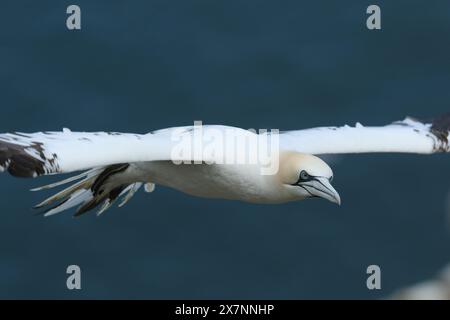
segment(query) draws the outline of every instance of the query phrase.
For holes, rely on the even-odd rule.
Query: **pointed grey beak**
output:
[[[312,195],[323,198],[339,205],[341,204],[341,200],[339,195],[337,191],[333,187],[330,183],[328,178],[322,177],[314,177],[313,179],[305,183],[302,183],[302,186],[306,188]]]

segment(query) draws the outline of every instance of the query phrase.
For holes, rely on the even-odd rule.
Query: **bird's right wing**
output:
[[[163,160],[180,161],[214,161],[213,154],[209,157],[204,155],[200,150],[192,150],[196,146],[193,142],[197,134],[201,135],[202,127],[192,126],[163,129],[142,135],[138,134],[107,132],[73,132],[67,129],[60,132],[41,132],[29,134],[23,133],[12,133],[0,134],[0,171],[9,171],[12,175],[22,177],[33,177],[50,174],[66,173],[117,164]],[[202,126],[221,132],[231,129],[234,134],[254,134],[248,131],[237,128],[222,126]]]
[[[73,184],[37,205],[36,208],[45,208],[44,215],[52,215],[79,205],[76,215],[80,215],[96,207],[100,206],[99,214],[109,208],[117,199],[122,198],[121,205],[125,204],[136,192],[143,185],[142,181],[122,179],[129,176],[128,169],[131,163],[155,161],[172,161],[176,163],[191,163],[216,162],[218,153],[203,153],[203,148],[196,146],[196,141],[211,137],[216,133],[223,135],[227,132],[232,134],[227,137],[232,140],[237,136],[241,137],[256,136],[253,132],[237,128],[222,126],[195,126],[167,128],[142,135],[137,134],[98,132],[93,133],[81,132],[73,132],[67,129],[60,132],[40,132],[31,134],[17,133],[0,134],[0,171],[6,170],[14,176],[25,177],[36,177],[41,175],[65,173],[84,170],[89,170],[76,176],[38,188],[32,189],[35,191],[57,187],[69,183]],[[203,133],[203,128],[211,129],[205,136]],[[146,190],[151,192],[153,185],[147,185]]]
[[[167,146],[167,141],[151,134],[144,135],[100,132],[93,133],[73,132],[66,129],[61,132],[41,132],[29,134],[21,133],[8,133],[0,135],[0,171],[8,170],[12,175],[22,177],[34,177],[47,174],[65,173],[124,162],[160,160],[167,158],[170,146]]]
[[[323,127],[282,132],[280,135],[280,147],[284,150],[288,150],[319,155],[324,154],[369,153],[382,153],[386,152],[401,153],[411,153],[428,154],[442,152],[450,152],[448,137],[450,130],[450,113],[428,121],[423,121],[408,117],[404,120],[395,122],[384,126],[364,126],[358,123],[353,127],[348,126],[334,127]]]
[[[77,171],[88,170],[82,174],[32,190],[42,190],[56,187],[69,183],[73,184],[37,205],[36,208],[46,208],[43,214],[52,215],[79,205],[76,215],[80,215],[96,207],[100,206],[99,214],[109,208],[115,200],[122,198],[121,205],[127,202],[144,183],[137,181],[131,181],[123,183],[119,176],[123,177],[127,175],[126,171],[130,163],[154,161],[214,161],[191,149],[195,145],[192,140],[201,132],[201,127],[193,126],[163,129],[142,135],[138,134],[107,132],[75,132],[65,129],[61,132],[15,133],[0,134],[0,171],[7,171],[14,176],[23,177],[35,177],[43,175],[66,173]],[[223,126],[213,126],[217,130],[222,131],[228,128]]]

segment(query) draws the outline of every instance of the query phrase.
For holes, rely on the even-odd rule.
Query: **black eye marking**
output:
[[[291,185],[297,186],[301,183],[310,181],[314,179],[314,176],[309,175],[305,170],[302,170],[299,175],[299,177],[296,183],[295,183]]]
[[[308,173],[304,170],[303,169],[300,173],[299,178],[299,180],[304,181],[308,181],[310,177]]]

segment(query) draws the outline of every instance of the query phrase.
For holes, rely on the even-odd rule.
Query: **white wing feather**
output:
[[[206,161],[215,159],[205,159],[202,153],[196,154],[191,148],[194,144],[190,143],[199,127],[176,127],[162,130],[142,135],[137,134],[96,132],[97,133],[79,132],[72,132],[66,129],[61,132],[40,132],[31,134],[19,133],[12,133],[0,134],[0,172],[7,170],[15,176],[32,177],[47,174],[67,173],[121,163],[127,163],[164,160],[193,160]],[[203,126],[223,131],[231,128],[235,134],[254,134],[249,131],[225,126]],[[174,147],[185,144],[185,153],[181,155],[173,153]]]
[[[330,154],[390,152],[399,153],[412,153],[427,154],[439,152],[450,152],[447,138],[448,134],[448,117],[442,117],[437,120],[426,123],[410,118],[384,126],[376,127],[365,127],[358,123],[353,127],[348,126],[336,127],[325,127],[291,131],[287,131],[280,134],[280,149],[302,152],[313,154]]]

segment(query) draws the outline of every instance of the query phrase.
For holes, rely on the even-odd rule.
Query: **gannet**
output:
[[[392,294],[389,298],[395,300],[450,300],[450,265],[446,265],[439,273],[430,279],[426,280],[398,290]]]
[[[385,152],[430,154],[449,151],[448,135],[450,127],[450,115],[444,115],[428,121],[424,121],[409,117],[384,126],[364,126],[358,123],[354,126],[324,127],[280,132],[277,136],[277,145],[268,153],[276,159],[277,165],[276,170],[269,174],[262,174],[263,162],[232,162],[216,161],[229,154],[225,146],[239,137],[251,141],[245,147],[245,152],[254,152],[255,142],[276,135],[267,132],[259,133],[255,131],[220,125],[174,127],[141,134],[106,132],[74,132],[64,128],[61,132],[40,132],[29,134],[19,132],[0,134],[0,169],[18,177],[34,177],[83,171],[83,173],[43,187],[31,189],[35,191],[49,189],[69,183],[75,183],[39,204],[34,208],[43,208],[43,215],[49,216],[77,206],[75,217],[99,206],[98,214],[102,213],[120,198],[119,206],[124,205],[143,185],[146,192],[152,192],[156,185],[163,185],[197,197],[237,200],[255,203],[280,203],[316,197],[340,204],[341,198],[332,185],[333,171],[318,155],[332,154]],[[225,140],[219,142],[210,136],[205,139],[211,142],[198,152],[191,144],[201,130],[222,134]],[[180,146],[181,140],[184,147],[188,146],[187,152],[174,151]]]

